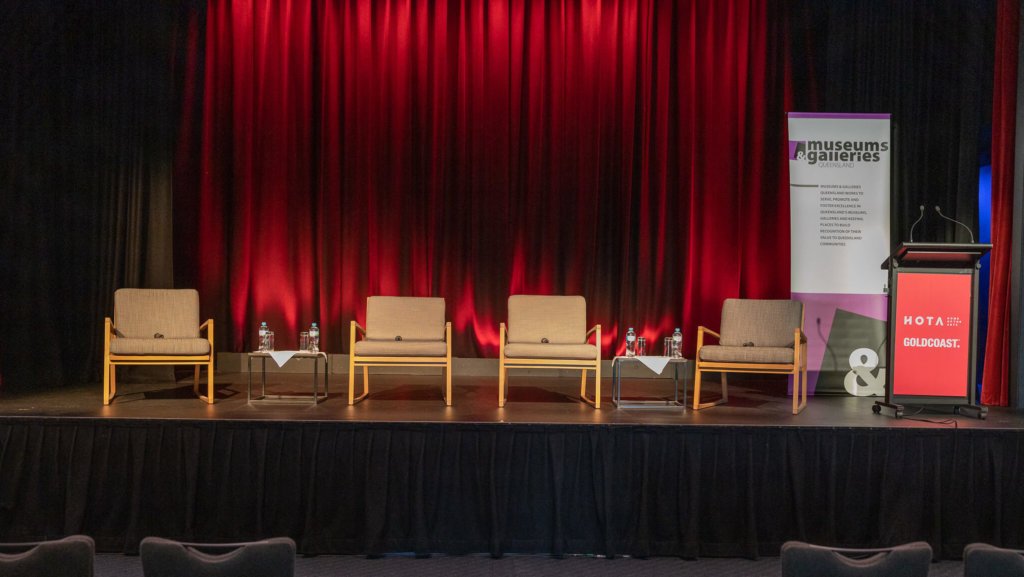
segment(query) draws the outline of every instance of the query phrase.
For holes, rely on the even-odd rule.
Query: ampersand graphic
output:
[[[851,370],[846,375],[844,379],[844,387],[849,394],[857,396],[884,396],[885,368],[879,368],[877,374],[871,372],[878,366],[879,360],[877,353],[873,349],[865,348],[860,348],[853,351],[849,358]],[[858,378],[864,383],[859,383]]]

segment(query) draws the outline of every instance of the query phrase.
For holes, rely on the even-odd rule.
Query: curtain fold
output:
[[[723,297],[785,297],[788,291],[788,196],[780,186],[782,127],[784,39],[775,4],[761,1],[614,2],[526,0],[351,2],[347,1],[247,3],[212,1],[208,6],[201,122],[202,152],[191,164],[199,182],[198,198],[182,197],[177,221],[198,234],[196,281],[204,303],[223,324],[218,347],[239,352],[251,346],[253,327],[266,319],[284,349],[312,321],[321,322],[326,350],[345,350],[348,320],[362,320],[367,295],[445,296],[458,356],[493,356],[510,293],[584,294],[590,322],[603,324],[605,355],[619,349],[617,334],[630,324],[652,337],[697,324],[716,324]]]
[[[179,120],[177,112],[180,67],[173,67],[183,19],[198,9],[193,2],[117,3],[88,6],[59,0],[5,2],[0,19],[0,69],[4,88],[0,92],[0,233],[0,366],[5,390],[45,388],[97,380],[101,370],[103,317],[112,315],[113,290],[125,286],[170,287],[173,281],[172,168],[174,134]]]
[[[981,396],[981,403],[988,405],[1008,406],[1009,402],[1009,391],[1012,381],[1010,370],[1011,340],[1011,300],[1012,270],[1011,265],[1014,228],[1014,179],[1020,169],[1014,165],[1017,118],[1017,98],[1019,87],[1018,68],[1019,64],[1020,3],[1016,0],[999,0],[997,22],[994,74],[992,133],[992,175],[991,186],[992,208],[992,250],[990,260],[990,272],[988,328]]]

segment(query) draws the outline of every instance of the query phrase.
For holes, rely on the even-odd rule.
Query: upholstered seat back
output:
[[[191,546],[164,538],[147,537],[140,543],[140,554],[144,577],[178,577],[188,575],[212,577],[233,577],[237,576],[256,577],[292,577],[294,573],[296,545],[292,539],[283,537],[241,544],[219,553],[220,546],[212,545],[205,551],[199,551],[203,546]]]
[[[964,577],[1018,577],[1024,574],[1024,551],[1000,548],[989,544],[981,543],[972,543],[965,546],[963,554]]]
[[[18,544],[8,544],[0,545],[0,575],[14,577],[92,577],[94,573],[95,544],[92,538],[85,535],[73,535],[59,540],[47,541],[32,545],[26,550],[15,552],[7,552],[9,547],[18,549]]]
[[[726,299],[723,305],[719,345],[735,347],[794,347],[794,330],[802,326],[803,303],[791,300]]]
[[[837,550],[795,541],[784,543],[781,550],[782,577],[819,577],[825,575],[837,577],[928,577],[933,549],[925,542],[915,542],[893,547],[881,552],[871,553],[863,557],[855,554],[855,550]]]
[[[119,337],[146,339],[159,338],[174,339],[195,338],[199,337],[200,316],[198,291],[190,289],[118,289],[114,295],[114,326]]]
[[[396,297],[374,296],[367,299],[366,340],[376,340],[397,341],[399,336],[402,341],[443,341],[445,337],[445,302],[443,298],[425,297]]]
[[[585,344],[587,331],[586,320],[586,300],[581,296],[560,296],[512,295],[508,302],[508,343],[516,343]]]

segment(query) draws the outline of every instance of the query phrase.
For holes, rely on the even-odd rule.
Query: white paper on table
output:
[[[296,350],[289,351],[272,351],[268,353],[273,359],[279,367],[283,367],[283,366],[291,357],[300,352]]]
[[[659,375],[661,374],[671,359],[670,357],[662,356],[636,356],[637,359],[652,371]]]

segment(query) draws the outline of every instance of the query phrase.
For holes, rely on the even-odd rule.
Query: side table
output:
[[[266,402],[282,402],[286,403],[311,402],[315,405],[327,399],[328,395],[328,377],[329,371],[327,354],[323,352],[314,353],[303,351],[299,351],[292,353],[285,363],[294,359],[313,358],[314,369],[312,383],[312,395],[281,394],[271,395],[266,394],[266,360],[272,357],[269,352],[255,351],[248,353],[248,373],[247,396],[249,403]],[[252,388],[253,358],[259,359],[261,364],[260,371],[261,378],[260,382],[261,390],[259,396],[253,397]],[[319,394],[319,363],[322,358],[324,366],[323,375],[323,394]]]
[[[656,399],[652,398],[642,399],[632,399],[622,400],[621,395],[621,365],[625,363],[634,363],[643,364],[638,357],[615,356],[612,362],[613,390],[613,403],[620,408],[662,408],[681,409],[685,408],[687,396],[688,376],[685,370],[682,397],[682,402],[679,397],[679,370],[681,366],[685,369],[689,359],[683,358],[669,358],[667,363],[673,366],[674,374],[674,395],[672,399]]]

